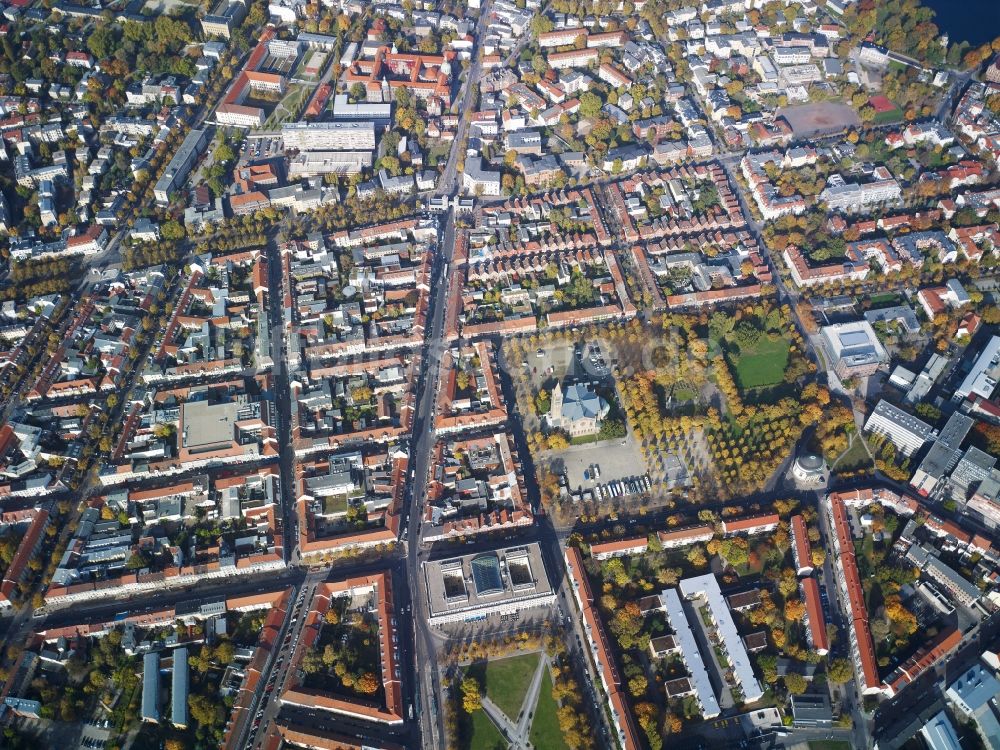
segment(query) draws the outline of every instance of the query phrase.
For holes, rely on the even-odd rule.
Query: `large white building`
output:
[[[830,211],[852,212],[866,209],[879,204],[895,204],[901,199],[901,187],[885,167],[878,167],[873,172],[874,181],[864,184],[848,183],[839,175],[835,174],[830,177],[827,187],[819,194],[819,201],[826,203]]]
[[[467,193],[472,194],[478,193],[485,196],[499,196],[501,192],[501,173],[497,171],[484,169],[479,157],[471,157],[466,161],[463,173],[463,187]]]
[[[879,340],[871,324],[864,320],[826,326],[821,329],[821,335],[832,365],[839,377],[866,376],[874,374],[880,366],[889,362],[889,355]]]
[[[309,151],[351,151],[372,150],[376,147],[375,126],[373,122],[338,121],[336,122],[310,123],[303,122],[289,123],[282,126],[282,136],[286,150]]]
[[[976,395],[989,399],[995,389],[1000,378],[1000,336],[993,336],[980,353],[968,374],[956,390],[953,396],[953,401],[960,401],[971,395]]]
[[[667,622],[673,631],[682,658],[689,674],[691,686],[704,718],[710,719],[720,714],[721,710],[717,700],[701,653],[687,617],[681,599],[675,589],[666,589],[660,595],[661,606],[666,614]]]
[[[310,151],[301,153],[289,160],[289,167],[288,174],[291,179],[297,179],[328,174],[355,174],[361,172],[365,168],[370,168],[373,164],[371,151]]]
[[[543,562],[540,547],[536,542],[530,544],[423,563],[429,611],[428,621],[433,625],[457,622],[487,621],[499,623],[523,610],[552,605],[556,599]]]
[[[865,424],[865,430],[877,434],[886,436],[903,455],[910,456],[921,448],[927,441],[933,437],[933,430],[932,426],[912,415],[896,407],[883,399],[878,403]]]

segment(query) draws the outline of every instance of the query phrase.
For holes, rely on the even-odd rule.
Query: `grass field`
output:
[[[508,745],[495,725],[482,709],[480,709],[471,714],[471,733],[468,744],[468,750],[508,750]]]
[[[486,694],[511,720],[516,722],[531,680],[539,662],[540,654],[532,653],[487,662],[485,680]]]
[[[813,740],[808,742],[809,750],[850,750],[851,746],[848,741],[838,740]]]
[[[835,468],[838,471],[849,471],[872,466],[872,461],[865,448],[860,437],[855,436],[853,442],[837,461]]]
[[[348,500],[347,495],[338,495],[336,496],[330,496],[323,499],[324,513],[326,514],[345,513],[348,507]]]
[[[544,674],[532,722],[529,738],[534,747],[555,750],[568,750],[559,727],[557,713],[558,705],[552,696],[552,685],[550,673],[547,669]]]
[[[871,295],[869,298],[872,306],[889,306],[899,304],[901,301],[899,296],[894,293],[883,293]]]
[[[898,107],[894,109],[876,114],[872,122],[874,125],[889,124],[900,120],[904,117],[902,112]]]
[[[790,342],[787,338],[781,337],[775,340],[762,336],[757,344],[751,349],[747,349],[732,357],[732,363],[736,371],[736,380],[739,387],[743,390],[776,384],[782,381],[784,372],[788,362]]]

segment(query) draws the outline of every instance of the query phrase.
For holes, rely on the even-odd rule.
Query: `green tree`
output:
[[[849,682],[853,677],[853,668],[851,662],[847,659],[842,658],[832,660],[829,665],[827,671],[828,678],[833,682],[839,684],[843,684]]]
[[[788,692],[792,695],[800,695],[804,693],[807,687],[806,679],[802,675],[794,673],[789,673],[782,678]]]
[[[588,91],[581,94],[579,98],[580,102],[580,106],[579,110],[581,117],[588,119],[596,118],[600,113],[602,105],[601,99],[594,93]]]
[[[174,241],[182,239],[185,237],[185,227],[176,220],[171,220],[163,223],[161,227],[161,233],[164,239]]]

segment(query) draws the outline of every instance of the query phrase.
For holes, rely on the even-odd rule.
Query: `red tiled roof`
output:
[[[810,635],[810,640],[814,649],[820,652],[829,651],[829,643],[818,584],[815,578],[807,577],[801,580],[801,585]]]

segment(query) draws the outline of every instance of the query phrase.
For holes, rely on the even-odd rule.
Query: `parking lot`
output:
[[[540,348],[520,365],[530,369],[532,386],[535,391],[555,380],[577,380],[591,382],[610,382],[612,361],[608,345],[597,341],[585,342],[581,340],[572,343],[560,342],[548,347]]]
[[[252,136],[247,138],[241,156],[241,163],[245,163],[264,160],[276,157],[283,154],[283,146],[282,139],[277,136],[274,137]]]
[[[110,722],[105,720],[94,723],[85,723],[78,745],[81,750],[101,750],[105,747],[110,736]]]
[[[603,485],[628,478],[645,476],[647,468],[631,434],[626,438],[573,446],[561,451],[551,454],[553,469],[557,473],[566,473],[570,489],[592,489],[598,484]]]

